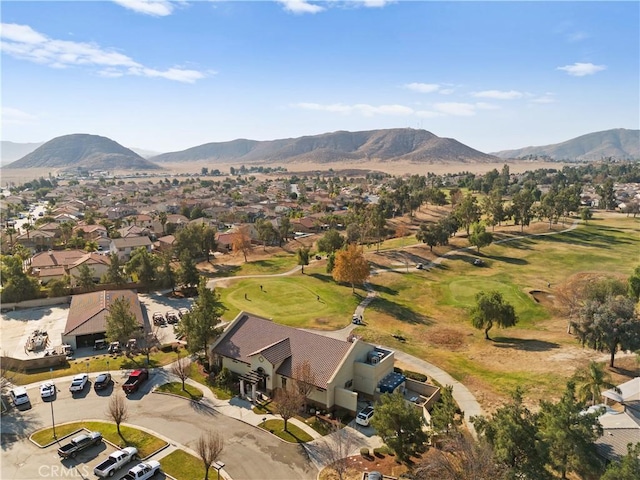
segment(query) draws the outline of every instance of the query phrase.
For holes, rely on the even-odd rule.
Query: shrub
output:
[[[363,457],[369,457],[369,449],[366,447],[362,447],[360,450],[360,455]]]
[[[426,382],[428,379],[428,377],[422,373],[410,371],[404,371],[404,374],[407,378],[421,382]]]
[[[383,458],[385,453],[384,448],[384,447],[373,448],[373,453],[376,457]]]
[[[173,345],[171,344],[165,344],[160,346],[160,350],[165,353],[168,353],[172,351],[173,349]]]
[[[221,387],[225,387],[231,385],[233,381],[233,378],[231,372],[228,368],[224,367],[216,376],[214,381],[216,386]]]

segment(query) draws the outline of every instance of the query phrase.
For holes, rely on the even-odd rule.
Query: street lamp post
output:
[[[221,479],[220,478],[220,470],[226,465],[222,462],[216,461],[214,463],[213,461],[212,467],[216,470],[217,474],[217,480]]]
[[[56,432],[55,427],[54,412],[53,408],[53,404],[54,400],[52,399],[50,399],[51,414],[52,418],[53,437],[53,438],[57,440]]]

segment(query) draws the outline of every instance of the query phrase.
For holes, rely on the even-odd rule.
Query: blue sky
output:
[[[352,131],[403,127],[422,128],[442,137],[451,137],[484,152],[561,142],[586,133],[614,128],[640,129],[640,2],[437,2],[368,0],[354,1],[155,1],[143,0],[39,2],[2,0],[1,43],[2,140],[36,142],[71,133],[88,133],[106,136],[126,146],[165,152],[180,150],[205,143],[245,138],[264,140],[312,135],[339,130]]]

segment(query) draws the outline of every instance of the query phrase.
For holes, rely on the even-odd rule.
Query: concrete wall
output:
[[[334,393],[335,405],[351,412],[349,413],[355,414],[357,411],[357,398],[358,396],[356,392],[342,388],[335,388]]]
[[[2,303],[2,309],[3,311],[19,309],[24,308],[34,308],[39,307],[56,305],[63,304],[69,304],[71,300],[71,296],[62,296],[64,297],[41,298],[12,303]]]
[[[2,366],[13,371],[20,371],[27,372],[33,370],[49,368],[67,365],[67,360],[65,355],[48,355],[50,356],[27,359],[18,359],[11,357],[0,357],[0,361],[2,362]]]
[[[388,374],[393,371],[394,363],[394,354],[391,352],[381,360],[378,364],[374,365],[367,362],[367,358],[358,362],[354,365],[355,376],[354,374],[354,389],[368,395],[373,396],[380,381]]]

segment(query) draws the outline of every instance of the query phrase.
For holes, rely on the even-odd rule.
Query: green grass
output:
[[[132,446],[138,448],[138,455],[142,458],[146,457],[168,444],[159,438],[146,432],[133,427],[121,425],[120,429],[123,436],[118,435],[115,423],[89,421],[84,422],[76,422],[56,427],[56,434],[58,438],[75,431],[84,428],[90,431],[100,431],[105,439],[116,445],[120,448],[127,446]],[[50,443],[53,439],[53,432],[52,428],[46,428],[33,434],[32,440],[42,446]]]
[[[182,450],[176,450],[159,460],[162,470],[169,475],[178,480],[191,480],[204,478],[205,470],[202,461],[198,458]],[[209,472],[209,480],[218,480],[217,471],[210,467]]]
[[[190,363],[189,379],[190,378],[199,383],[208,387],[218,399],[224,400],[233,399],[234,393],[227,389],[215,385],[203,371],[201,366],[195,362]]]
[[[171,382],[158,386],[156,390],[160,392],[170,393],[172,394],[181,396],[191,400],[198,400],[202,399],[203,395],[202,391],[195,387],[185,383],[183,391],[182,382]]]
[[[228,309],[224,314],[224,319],[233,319],[242,309],[267,318],[273,318],[279,323],[294,327],[306,327],[320,329],[335,329],[342,328],[350,322],[351,315],[365,294],[358,290],[358,295],[352,294],[351,287],[336,284],[328,274],[310,272],[305,274],[297,273],[291,276],[253,279],[245,279],[233,283],[230,287],[218,289],[222,301]],[[259,290],[261,284],[264,290]]]
[[[76,374],[90,372],[103,372],[109,370],[131,369],[145,366],[146,358],[145,354],[136,356],[131,359],[123,355],[119,355],[115,358],[109,355],[97,353],[91,357],[70,361],[67,366],[56,368],[51,373],[48,369],[26,373],[16,373],[14,382],[19,385],[23,385]],[[159,351],[150,355],[150,368],[166,365],[175,361],[175,352],[170,351],[166,352]],[[87,362],[89,363],[88,369]]]
[[[284,420],[274,419],[272,420],[268,420],[260,424],[259,427],[264,429],[284,440],[290,443],[305,443],[314,439],[311,436],[301,429],[289,422],[287,425],[287,431],[284,430]]]

